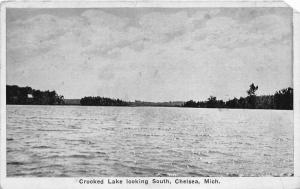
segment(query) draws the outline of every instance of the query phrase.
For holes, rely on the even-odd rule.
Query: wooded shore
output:
[[[197,101],[193,100],[185,101],[153,102],[139,101],[124,101],[124,100],[98,96],[94,97],[93,96],[85,97],[78,99],[64,99],[64,96],[56,94],[56,91],[42,91],[34,89],[30,87],[20,87],[16,85],[6,85],[6,100],[7,104],[32,105],[71,105],[94,106],[148,106],[171,107],[182,107],[205,108],[222,108],[245,109],[278,109],[293,110],[293,88],[288,88],[277,91],[272,95],[265,95],[257,96],[256,91],[258,90],[258,86],[256,86],[252,83],[247,91],[247,96],[243,97],[230,99],[226,101],[220,100],[213,96],[210,96],[207,100],[203,101]]]

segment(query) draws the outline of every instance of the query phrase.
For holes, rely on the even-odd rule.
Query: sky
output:
[[[54,90],[67,99],[88,96],[99,96],[132,100],[158,101],[195,100],[205,100],[211,95],[224,100],[235,97],[246,96],[246,91],[252,82],[259,86],[257,94],[272,94],[276,91],[293,85],[292,65],[292,9],[288,8],[134,8],[60,9],[7,9],[7,84],[23,86],[29,86],[35,89],[46,90]]]

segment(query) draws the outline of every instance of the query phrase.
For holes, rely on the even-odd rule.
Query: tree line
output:
[[[52,91],[46,90],[48,91],[42,91],[33,89],[30,87],[20,87],[16,85],[6,85],[6,103],[9,104],[17,104],[24,105],[28,104],[39,105],[53,105],[64,104],[64,97],[60,95],[57,94],[56,91]]]
[[[208,108],[229,108],[252,109],[279,109],[292,110],[293,108],[293,90],[291,87],[278,91],[273,95],[266,95],[258,96],[255,94],[258,89],[258,86],[256,86],[252,83],[247,91],[248,96],[244,97],[236,98],[231,99],[227,101],[219,100],[215,97],[214,96],[210,96],[206,101],[198,101],[198,102],[191,100],[183,103],[182,107],[187,107]]]
[[[93,97],[89,96],[91,97],[85,97],[80,100],[80,104],[86,106],[126,106],[130,105],[130,103],[119,99],[114,99],[103,97],[96,96],[98,97]]]
[[[229,108],[252,109],[280,109],[293,110],[293,90],[291,87],[277,91],[274,95],[267,95],[257,96],[256,91],[258,90],[258,86],[256,86],[252,83],[247,91],[247,97],[234,98],[227,101],[219,100],[215,97],[211,96],[205,101],[196,101],[192,100],[185,102],[149,102],[137,101],[133,102],[123,101],[124,100],[96,96],[98,97],[85,97],[80,99],[80,105],[87,106],[166,106],[173,107],[171,106],[182,107],[211,108]],[[20,104],[27,105],[25,104],[48,105],[65,105],[65,100],[63,96],[56,93],[56,91],[42,91],[33,89],[30,87],[20,87],[16,85],[6,85],[6,100],[7,104]]]
[[[178,101],[160,102],[152,102],[136,100],[134,102],[130,101],[124,101],[119,99],[115,99],[104,97],[100,97],[98,96],[94,97],[88,96],[90,97],[85,97],[80,100],[80,105],[93,106],[149,106],[168,107],[179,107],[181,106],[183,102],[182,101]]]

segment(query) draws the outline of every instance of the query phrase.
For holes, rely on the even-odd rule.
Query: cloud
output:
[[[211,9],[180,9],[176,10],[156,9],[132,14],[132,16],[120,16],[117,10],[106,11],[106,9],[88,9],[79,11],[75,14],[62,16],[55,14],[36,14],[8,22],[7,49],[7,68],[8,82],[13,84],[26,85],[41,89],[54,89],[68,98],[77,98],[87,95],[98,95],[132,99],[153,100],[174,100],[201,99],[214,95],[222,98],[243,95],[250,82],[256,82],[260,87],[262,93],[271,93],[278,89],[292,85],[291,30],[291,14],[289,10],[269,8],[257,9]]]
[[[129,19],[124,17],[122,18],[105,12],[100,10],[88,10],[84,12],[80,15],[83,17],[87,20],[87,24],[96,31],[99,29],[101,30],[102,27],[106,27],[110,28],[114,30],[119,30],[123,29],[129,22]]]

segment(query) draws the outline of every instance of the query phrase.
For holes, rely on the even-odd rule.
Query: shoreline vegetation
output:
[[[272,109],[289,110],[293,110],[293,88],[290,87],[277,91],[272,95],[263,95],[257,96],[256,91],[258,90],[258,86],[256,86],[252,83],[247,91],[247,96],[243,97],[230,99],[227,101],[219,100],[215,97],[211,96],[205,101],[196,101],[192,100],[186,101],[154,102],[139,101],[137,100],[133,102],[124,100],[104,97],[99,96],[95,97],[90,96],[79,99],[64,99],[63,95],[59,95],[54,91],[42,91],[33,89],[30,87],[20,87],[16,85],[6,85],[6,100],[7,104],[24,105],[71,105],[94,106],[147,106],[170,107],[182,107],[205,108],[218,108],[241,109]]]

